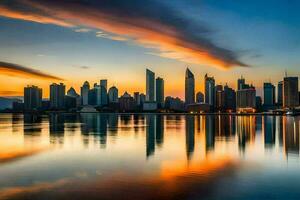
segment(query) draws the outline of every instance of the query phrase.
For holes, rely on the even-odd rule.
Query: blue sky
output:
[[[183,81],[185,68],[189,66],[195,74],[197,86],[197,90],[202,90],[204,73],[208,73],[215,76],[217,84],[228,82],[232,87],[236,87],[236,79],[242,74],[259,88],[265,80],[275,83],[282,79],[285,69],[291,75],[299,76],[300,34],[300,3],[296,1],[209,1],[183,0],[155,1],[147,0],[143,4],[136,0],[125,3],[119,0],[83,1],[67,7],[69,1],[55,1],[17,0],[9,1],[5,0],[0,3],[0,10],[5,9],[0,18],[0,61],[24,66],[31,68],[63,78],[68,87],[73,85],[77,91],[84,80],[88,80],[92,83],[98,82],[100,78],[107,78],[110,85],[116,85],[123,92],[127,90],[132,92],[137,90],[143,92],[145,88],[145,68],[148,67],[166,80],[166,95],[182,96],[184,92]],[[2,95],[9,92],[19,94],[25,84],[37,84],[44,88],[47,94],[48,84],[54,80],[35,77],[28,79],[17,72],[8,74],[4,72],[10,66],[6,66],[0,76],[0,84],[7,82],[12,83],[0,88]],[[97,17],[78,12],[81,8],[90,9]],[[27,15],[39,17],[31,20]],[[78,16],[74,17],[77,12]]]

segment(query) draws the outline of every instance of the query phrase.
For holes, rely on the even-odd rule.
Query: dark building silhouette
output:
[[[264,141],[265,147],[270,148],[271,148],[275,145],[276,133],[276,124],[275,117],[273,116],[263,116],[264,132]]]
[[[186,115],[185,120],[185,125],[186,131],[185,129],[186,137],[186,151],[187,159],[190,160],[191,160],[192,156],[194,152],[195,144],[195,116],[193,115]]]
[[[55,109],[59,110],[60,109],[64,109],[65,103],[65,85],[62,83],[58,84],[54,83],[50,85],[50,107],[51,109]]]
[[[294,108],[299,105],[299,98],[298,81],[298,77],[285,77],[283,83],[283,107],[288,108]]]
[[[185,74],[185,103],[187,104],[191,104],[195,103],[195,83],[194,74],[188,69],[190,68],[187,68]]]
[[[25,111],[29,111],[38,110],[42,107],[42,89],[37,87],[38,86],[28,86],[24,88],[24,107]]]
[[[156,101],[158,105],[158,108],[163,108],[164,106],[164,80],[162,78],[158,77],[157,79],[156,77]]]
[[[147,115],[146,118],[146,151],[146,156],[147,158],[155,153],[155,130],[156,132],[155,123],[155,115]]]
[[[236,108],[236,94],[235,90],[231,88],[226,84],[224,87],[224,98],[225,110],[228,111],[234,111]]]

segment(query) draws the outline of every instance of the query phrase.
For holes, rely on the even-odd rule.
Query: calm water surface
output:
[[[146,200],[151,199],[250,199],[300,199],[299,117],[263,116],[204,116],[182,115],[126,115],[104,114],[66,114],[37,116],[26,115],[0,114],[0,199],[120,199]]]

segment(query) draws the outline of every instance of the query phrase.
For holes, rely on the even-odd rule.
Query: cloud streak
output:
[[[68,27],[85,27],[95,29],[109,34],[105,35],[98,34],[98,37],[103,37],[115,40],[129,40],[145,47],[154,49],[154,53],[163,57],[171,58],[191,63],[202,64],[224,68],[239,66],[247,67],[248,65],[241,61],[236,51],[217,45],[211,36],[213,33],[206,24],[196,22],[185,17],[182,13],[167,6],[162,1],[154,0],[133,0],[129,1],[119,0],[84,0],[69,1],[65,0],[5,0],[0,3],[0,15],[7,17],[47,24],[53,24]]]
[[[48,74],[44,72],[31,68],[16,64],[12,63],[4,62],[0,61],[0,71],[1,75],[15,76],[20,77],[32,77],[40,79],[59,80],[64,80],[62,78]]]

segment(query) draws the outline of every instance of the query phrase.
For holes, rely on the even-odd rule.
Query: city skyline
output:
[[[245,3],[219,2],[189,0],[190,5],[181,0],[159,2],[157,1],[145,1],[146,6],[142,6],[137,0],[132,3],[122,3],[122,1],[114,1],[115,12],[111,12],[112,4],[107,1],[102,1],[105,6],[93,0],[87,6],[80,3],[74,4],[63,1],[54,4],[49,1],[34,1],[16,0],[12,1],[1,1],[0,6],[1,13],[0,22],[0,56],[0,96],[21,96],[24,85],[39,85],[43,90],[43,96],[49,96],[49,86],[52,82],[63,82],[68,89],[71,85],[79,93],[82,83],[87,79],[91,84],[101,79],[108,79],[115,85],[119,86],[120,93],[139,91],[146,93],[143,79],[144,67],[147,66],[165,79],[165,96],[178,96],[183,99],[184,95],[184,83],[178,79],[187,66],[193,71],[196,81],[196,91],[204,91],[203,74],[211,74],[219,81],[215,83],[223,85],[227,82],[230,87],[236,88],[236,79],[243,75],[255,85],[258,92],[262,96],[263,82],[270,81],[276,85],[287,69],[289,75],[299,76],[299,62],[297,58],[299,54],[299,16],[295,14],[299,3],[295,2],[276,1],[276,5],[258,1]],[[80,8],[84,8],[99,15],[107,16],[108,21],[93,18],[87,13],[83,13],[77,16],[72,15]],[[137,14],[144,23],[134,20],[130,14],[132,10],[139,10]],[[184,29],[183,23],[191,25],[191,29]],[[177,41],[184,50],[175,45],[173,41]],[[200,50],[207,56],[200,55],[195,49]],[[62,7],[67,7],[68,14],[63,12]],[[147,27],[163,27],[158,30]],[[171,27],[173,31],[161,31]],[[190,45],[191,41],[195,43],[195,47]],[[144,24],[153,24],[144,28]],[[131,20],[133,27],[127,22]],[[124,17],[119,20],[118,16]],[[156,16],[152,15],[155,11]]]

